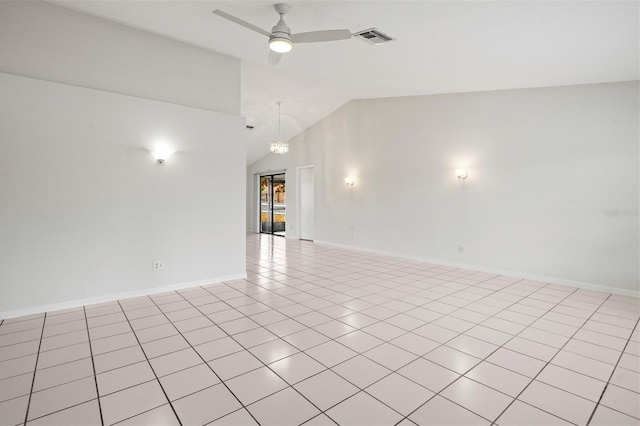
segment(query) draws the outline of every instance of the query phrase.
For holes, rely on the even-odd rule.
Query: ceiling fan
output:
[[[265,36],[269,38],[269,46],[271,50],[268,59],[268,63],[272,65],[277,65],[281,58],[282,54],[291,51],[294,43],[323,42],[339,40],[350,39],[352,35],[349,29],[344,29],[316,31],[292,34],[290,29],[286,24],[284,20],[284,16],[291,8],[290,4],[280,3],[273,4],[275,10],[280,16],[279,20],[270,32],[220,10],[214,10],[213,13],[228,20]]]

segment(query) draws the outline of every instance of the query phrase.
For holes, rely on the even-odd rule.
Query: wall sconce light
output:
[[[468,176],[465,170],[461,169],[457,169],[455,170],[457,178],[461,181],[461,182],[465,180]]]
[[[345,182],[346,186],[351,187],[353,187],[355,182],[353,177],[345,177]]]
[[[167,147],[162,147],[152,150],[151,149],[151,153],[155,159],[156,159],[159,164],[163,164],[167,158],[168,158],[173,154],[175,153],[175,150]]]

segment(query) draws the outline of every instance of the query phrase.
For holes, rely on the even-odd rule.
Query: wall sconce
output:
[[[151,149],[151,153],[155,159],[156,159],[159,164],[163,164],[168,157],[175,153],[175,150],[167,147],[161,147],[163,148],[159,148],[152,150]]]
[[[457,177],[461,182],[465,180],[468,176],[465,170],[461,169],[456,169],[455,172]]]
[[[351,187],[353,187],[355,182],[353,177],[345,177],[345,182],[346,186]]]

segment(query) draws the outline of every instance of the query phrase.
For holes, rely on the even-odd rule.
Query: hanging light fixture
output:
[[[275,154],[286,154],[289,149],[288,143],[282,142],[281,137],[281,114],[280,110],[281,106],[281,101],[278,101],[278,140],[270,144],[270,151]]]

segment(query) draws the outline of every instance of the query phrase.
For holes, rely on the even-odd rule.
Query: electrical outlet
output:
[[[458,244],[458,251],[462,253],[466,253],[467,249],[466,245],[464,244]]]
[[[155,271],[159,271],[163,269],[164,267],[164,265],[162,261],[154,261],[152,267],[154,272]]]

